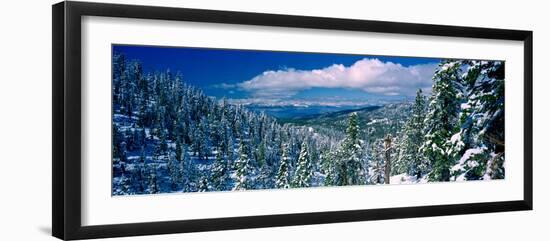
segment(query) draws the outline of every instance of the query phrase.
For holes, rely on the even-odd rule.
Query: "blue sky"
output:
[[[128,60],[137,60],[141,62],[145,72],[158,71],[169,69],[173,72],[181,72],[185,81],[204,90],[207,95],[218,97],[226,97],[235,101],[244,103],[271,104],[300,103],[325,105],[336,104],[362,104],[379,100],[410,98],[418,88],[430,91],[431,77],[439,59],[404,57],[309,53],[218,49],[113,45],[113,53],[123,53]]]

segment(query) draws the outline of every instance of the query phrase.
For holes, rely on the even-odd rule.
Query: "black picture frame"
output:
[[[527,210],[532,210],[533,199],[532,176],[532,76],[533,57],[532,31],[511,30],[375,21],[253,13],[128,5],[65,1],[52,5],[52,61],[53,65],[52,76],[53,107],[52,120],[52,235],[61,239],[80,239],[159,234],[283,226],[404,218]],[[81,141],[83,137],[81,131],[81,20],[82,16],[95,16],[221,23],[267,26],[273,26],[402,34],[460,37],[523,41],[524,45],[524,189],[523,199],[510,201],[394,208],[289,214],[174,221],[152,222],[140,222],[125,224],[81,226]]]

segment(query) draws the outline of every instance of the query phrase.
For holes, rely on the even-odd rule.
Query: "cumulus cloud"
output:
[[[293,96],[301,91],[313,88],[337,88],[358,89],[367,93],[371,93],[385,95],[401,95],[412,96],[419,87],[425,89],[431,86],[431,79],[437,64],[424,64],[408,66],[402,66],[401,64],[389,62],[383,62],[378,59],[374,59],[364,58],[347,67],[341,64],[335,64],[322,69],[310,70],[303,70],[289,69],[273,71],[266,71],[250,80],[239,83],[236,87],[248,92],[255,97],[262,98],[284,98]]]

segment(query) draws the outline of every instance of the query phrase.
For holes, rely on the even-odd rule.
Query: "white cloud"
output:
[[[303,70],[289,69],[273,71],[266,71],[250,80],[237,84],[239,88],[252,94],[252,96],[260,98],[280,98],[291,97],[301,91],[313,88],[339,88],[358,89],[370,93],[386,95],[401,95],[412,96],[419,87],[425,89],[430,87],[432,82],[431,79],[437,64],[425,64],[409,66],[405,67],[400,64],[389,62],[383,62],[377,59],[370,59],[366,58],[356,62],[352,65],[348,67],[341,64],[335,64],[322,69],[310,70]]]

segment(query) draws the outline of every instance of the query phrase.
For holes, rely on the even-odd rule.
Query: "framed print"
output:
[[[523,210],[532,210],[532,31],[526,31],[236,12],[64,1],[53,6],[53,235],[61,239],[79,239],[328,223]]]

